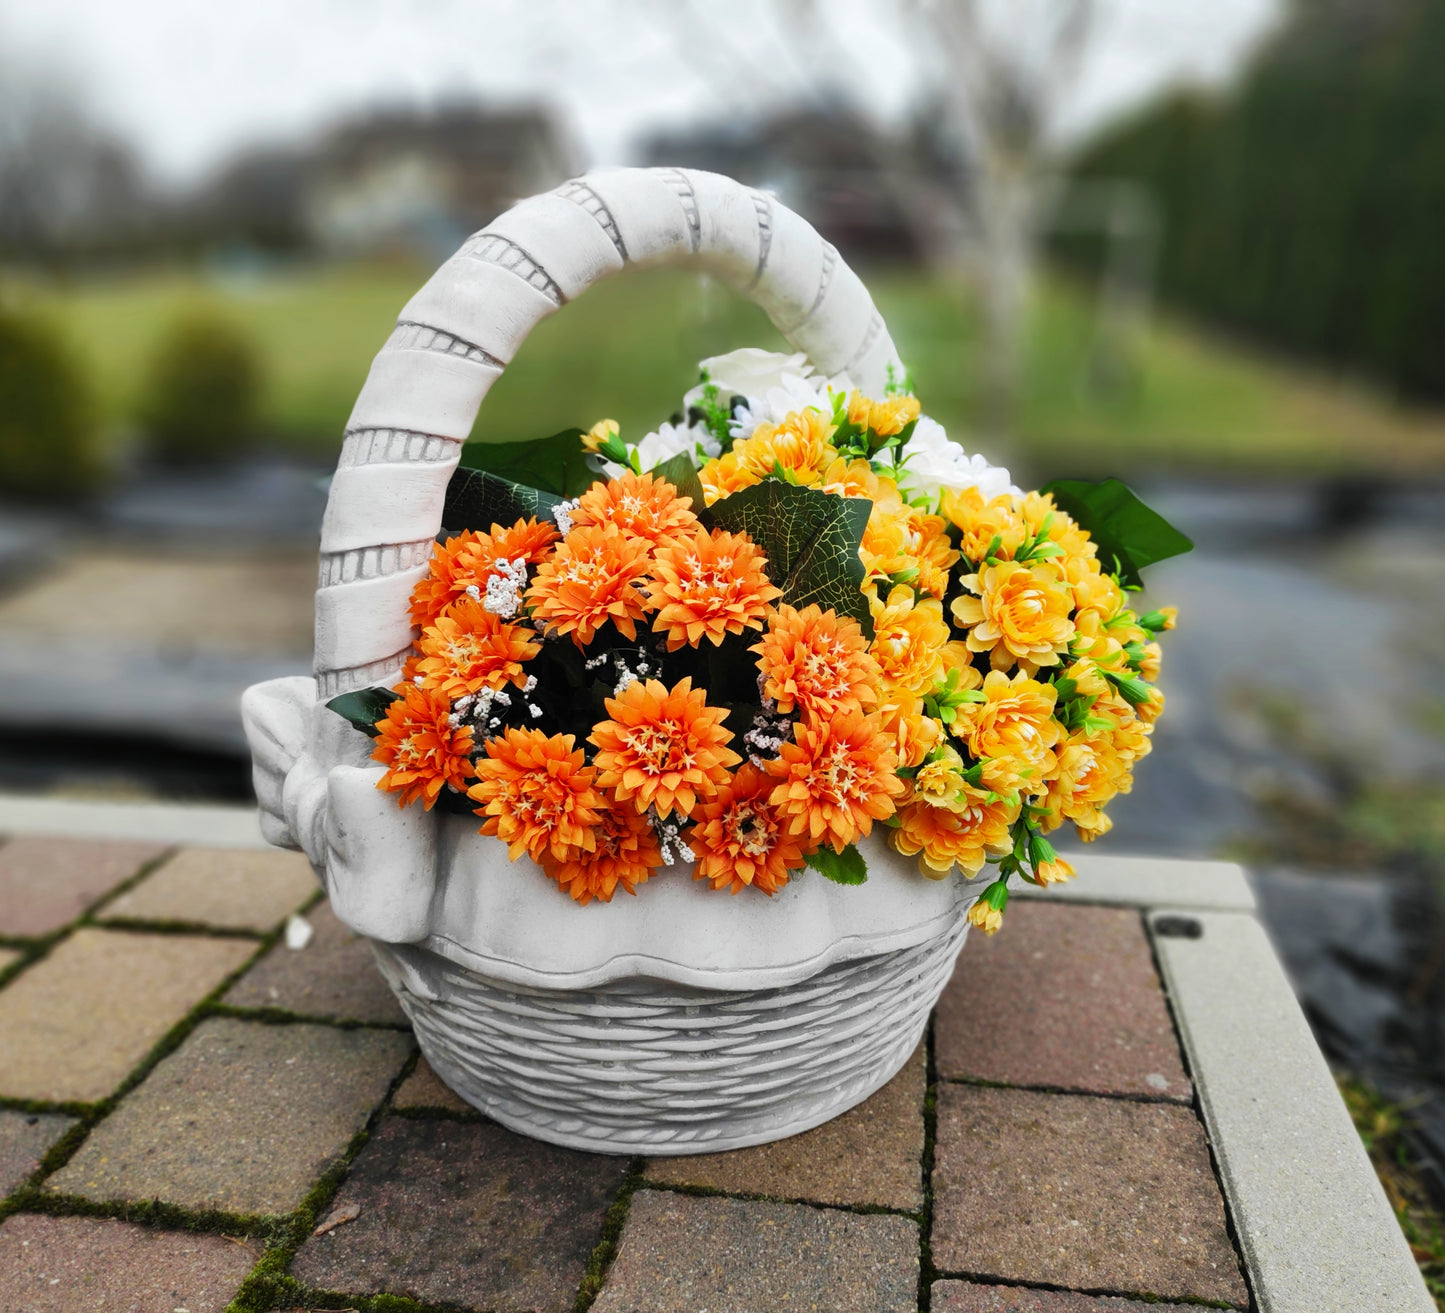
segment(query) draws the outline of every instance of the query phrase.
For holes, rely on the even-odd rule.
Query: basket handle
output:
[[[826,376],[845,371],[858,386],[876,395],[899,358],[883,322],[862,282],[807,222],[770,197],[718,174],[674,168],[598,171],[518,204],[466,241],[404,308],[393,333],[375,359],[348,423],[322,526],[320,584],[316,596],[315,675],[320,699],[390,678],[399,671],[413,643],[407,605],[414,583],[424,574],[441,520],[447,484],[485,394],[535,324],[604,276],[630,265],[688,264],[714,274],[761,306],[782,334]]]

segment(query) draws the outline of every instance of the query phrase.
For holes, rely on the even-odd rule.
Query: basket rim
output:
[[[771,898],[748,889],[734,897],[693,879],[690,866],[670,867],[640,888],[635,898],[619,892],[611,903],[578,906],[530,860],[510,861],[500,840],[478,834],[465,818],[448,816],[426,934],[409,942],[465,970],[504,984],[561,991],[602,988],[633,980],[730,993],[789,987],[839,963],[905,950],[953,932],[991,878],[986,875],[970,881],[955,873],[940,881],[923,878],[912,859],[894,853],[877,830],[860,844],[870,866],[864,885],[843,887],[807,869]]]

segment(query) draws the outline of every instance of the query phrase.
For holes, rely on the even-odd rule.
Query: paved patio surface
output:
[[[1231,1146],[1231,1069],[1250,1067],[1247,1056],[1211,1057],[1212,1031],[1160,977],[1191,991],[1189,941],[1228,943],[1232,923],[1249,921],[1242,881],[1166,919],[1142,906],[1090,904],[1084,879],[1063,899],[1014,901],[1001,935],[969,941],[924,1043],[889,1086],[829,1125],[770,1146],[706,1156],[632,1160],[560,1150],[513,1134],[467,1108],[431,1074],[361,942],[332,916],[303,860],[291,854],[101,839],[23,837],[0,847],[0,1309],[8,1313],[209,1313],[315,1309],[665,1313],[786,1313],[790,1310],[1075,1313],[1209,1306],[1239,1309],[1424,1308],[1399,1261],[1404,1242],[1372,1235],[1357,1206],[1340,1222],[1360,1238],[1353,1262],[1380,1263],[1379,1303],[1331,1304],[1327,1273],[1292,1238],[1289,1206],[1272,1234],[1250,1162],[1277,1151],[1267,1114],[1247,1146]],[[1322,1171],[1342,1203],[1374,1184],[1346,1148],[1317,1164],[1315,1142],[1284,1146],[1300,1178]],[[1138,865],[1131,886],[1126,861],[1101,872],[1092,894],[1105,904],[1165,882],[1164,864]],[[281,927],[299,911],[315,931],[305,949],[288,949]]]

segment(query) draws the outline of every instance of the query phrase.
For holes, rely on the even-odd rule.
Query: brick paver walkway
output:
[[[385,1309],[390,1313],[572,1313],[784,1313],[788,1312],[1113,1313],[1191,1306],[1252,1307],[1209,1148],[1140,915],[1130,910],[1016,901],[999,937],[970,939],[925,1043],[889,1086],[835,1122],[779,1144],[715,1155],[633,1161],[578,1153],[519,1138],[467,1108],[430,1072],[361,944],[330,914],[299,858],[283,853],[170,852],[145,845],[26,839],[0,847],[0,1310],[42,1313]],[[316,931],[303,951],[280,939],[285,917],[300,910]]]

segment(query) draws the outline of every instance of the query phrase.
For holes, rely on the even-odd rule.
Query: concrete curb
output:
[[[1077,879],[1044,890],[1020,881],[1010,885],[1011,896],[1142,907],[1160,906],[1253,912],[1258,904],[1243,868],[1226,862],[1069,852],[1064,854],[1077,870]]]
[[[1261,1313],[1314,1313],[1326,1309],[1434,1313],[1435,1306],[1267,936],[1252,915],[1162,907],[1147,918]],[[1198,938],[1179,934],[1199,929]]]
[[[130,803],[0,794],[0,833],[15,835],[42,835],[59,837],[143,840],[181,845],[238,848],[269,848],[261,833],[255,807],[150,803]]]

